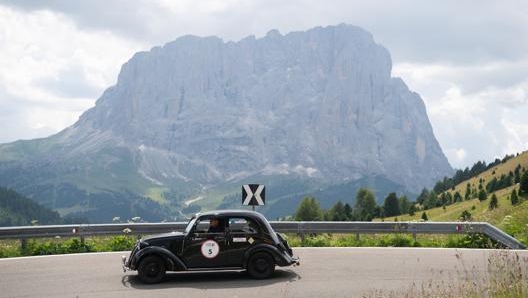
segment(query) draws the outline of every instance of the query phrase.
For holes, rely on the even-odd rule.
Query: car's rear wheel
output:
[[[248,263],[247,270],[248,274],[253,278],[258,279],[265,279],[270,277],[273,273],[275,269],[275,263],[273,257],[267,253],[263,252],[260,252],[255,254],[250,258]]]
[[[138,267],[138,274],[141,280],[146,283],[159,283],[164,277],[166,271],[165,264],[162,258],[158,256],[147,256],[141,260]]]

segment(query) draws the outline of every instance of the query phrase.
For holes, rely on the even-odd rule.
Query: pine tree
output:
[[[497,197],[494,192],[493,194],[490,201],[489,206],[489,210],[492,210],[497,208],[498,206],[498,201]]]
[[[528,195],[528,171],[525,171],[522,176],[521,176],[519,189],[518,194],[524,197]]]
[[[409,209],[411,204],[406,196],[401,196],[398,200],[400,214],[405,214],[409,212]]]
[[[423,202],[423,206],[425,210],[426,210],[437,207],[438,205],[438,200],[437,195],[435,191],[430,191],[425,201]]]
[[[416,200],[419,204],[423,204],[423,203],[429,194],[429,191],[425,188],[424,188],[421,193],[417,198]]]
[[[483,201],[487,199],[487,195],[486,191],[482,188],[481,188],[478,193],[478,197],[479,201]]]
[[[453,198],[454,202],[460,202],[462,201],[462,197],[458,191],[456,192],[455,193]]]
[[[322,212],[318,202],[315,198],[311,197],[305,197],[301,202],[298,207],[294,216],[295,220],[300,221],[316,221],[322,219]]]
[[[521,177],[520,173],[521,169],[521,168],[520,164],[518,164],[514,171],[514,182],[515,184],[520,183]]]
[[[445,193],[442,193],[440,203],[442,206],[451,205],[453,203],[453,199],[451,193],[447,192],[443,192]]]
[[[516,189],[513,189],[510,196],[510,200],[512,205],[517,205],[519,202],[519,197],[518,197]]]
[[[339,201],[330,209],[329,213],[330,217],[329,220],[334,221],[345,221],[347,220],[347,216],[346,216],[344,204],[340,201]]]
[[[465,195],[465,200],[470,200],[471,198],[471,188],[470,183],[467,183]]]
[[[356,195],[356,201],[354,211],[355,209],[355,218],[360,221],[371,221],[374,216],[375,211],[377,206],[373,192],[368,189],[364,188],[360,188]]]
[[[496,177],[492,177],[494,178],[486,185],[486,189],[488,193],[495,192],[493,191],[497,190],[498,179]]]
[[[388,217],[398,215],[400,215],[400,211],[399,206],[398,199],[395,193],[391,191],[385,199],[384,204],[384,208],[385,216]]]
[[[347,219],[348,220],[353,220],[353,210],[351,206],[347,203],[346,203],[344,207],[345,215]]]
[[[409,214],[410,216],[414,216],[416,211],[416,207],[414,203],[412,203],[409,208]]]
[[[425,221],[428,221],[428,217],[425,211],[422,213],[421,219]]]

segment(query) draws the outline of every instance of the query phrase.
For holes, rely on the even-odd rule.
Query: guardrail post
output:
[[[360,235],[361,234],[357,233],[356,232],[355,237],[356,242],[359,242],[360,240]]]
[[[22,252],[26,250],[27,248],[27,240],[26,238],[22,238],[21,240],[20,238],[21,250]]]
[[[301,243],[304,243],[305,241],[305,234],[304,233],[300,233],[299,235],[301,239]]]
[[[73,235],[78,234],[80,239],[81,245],[83,245],[84,247],[85,241],[85,234],[82,228],[82,225],[81,225],[77,227],[74,227],[72,230]]]

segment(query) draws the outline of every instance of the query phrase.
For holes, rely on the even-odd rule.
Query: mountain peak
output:
[[[266,35],[267,38],[273,38],[282,37],[282,34],[278,31],[280,30],[275,29],[271,29],[273,30],[268,31]]]

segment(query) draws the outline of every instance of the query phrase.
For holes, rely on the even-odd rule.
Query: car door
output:
[[[184,241],[181,255],[188,269],[205,268],[213,268],[226,267],[226,253],[227,247],[226,232],[211,233],[207,232],[209,225],[209,218],[200,218],[196,220],[194,228],[187,235]]]
[[[244,217],[237,217],[235,218],[230,218],[229,223],[229,232],[227,235],[228,250],[227,248],[227,264],[231,267],[240,267],[243,265],[244,255],[248,248],[257,243],[261,242],[259,235],[260,235],[260,227],[255,221],[250,218]]]

